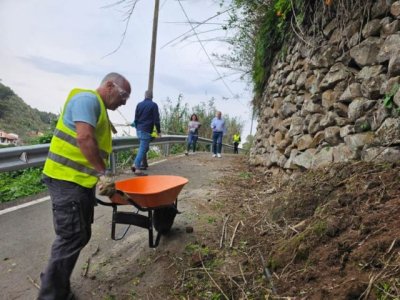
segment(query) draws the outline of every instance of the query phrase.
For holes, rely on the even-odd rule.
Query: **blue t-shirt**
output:
[[[63,120],[65,125],[72,130],[76,132],[75,122],[84,122],[96,127],[101,111],[100,104],[95,94],[88,92],[83,92],[74,96],[68,103],[65,108]]]

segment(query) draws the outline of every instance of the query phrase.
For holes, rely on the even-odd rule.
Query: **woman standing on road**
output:
[[[198,119],[198,117],[196,114],[192,114],[190,118],[190,120],[188,124],[188,131],[187,146],[187,150],[184,155],[188,155],[191,145],[193,146],[193,153],[195,153],[196,149],[196,145],[198,138],[198,129],[200,128],[201,124]]]

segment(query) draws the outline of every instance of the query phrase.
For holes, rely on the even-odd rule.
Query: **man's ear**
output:
[[[107,89],[110,91],[113,87],[114,85],[112,81],[107,81],[106,84]]]

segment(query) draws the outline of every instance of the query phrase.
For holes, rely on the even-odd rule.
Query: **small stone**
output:
[[[187,233],[193,233],[194,230],[192,226],[188,226],[185,228],[186,232]]]

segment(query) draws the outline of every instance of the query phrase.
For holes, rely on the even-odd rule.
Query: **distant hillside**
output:
[[[57,115],[50,113],[40,111],[31,107],[24,102],[20,97],[16,95],[12,89],[0,83],[0,130],[10,133],[14,133],[18,134],[23,142],[27,143],[31,138],[36,136],[39,133],[45,133],[51,130],[52,125],[57,118]]]

